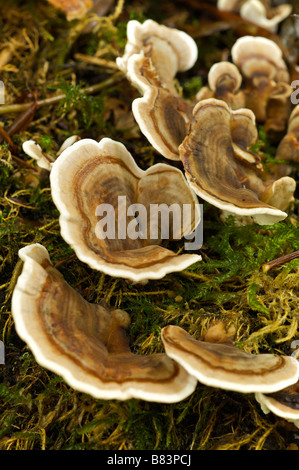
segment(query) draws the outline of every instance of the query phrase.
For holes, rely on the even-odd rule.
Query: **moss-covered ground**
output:
[[[1,126],[5,131],[0,146],[0,340],[5,344],[5,365],[0,366],[0,450],[120,449],[125,450],[285,450],[295,443],[295,427],[272,414],[264,415],[252,394],[246,395],[199,385],[192,395],[178,404],[161,404],[132,399],[124,402],[98,400],[70,388],[60,377],[38,365],[31,352],[16,333],[11,312],[11,296],[22,267],[17,250],[28,244],[39,242],[47,248],[54,264],[71,284],[90,302],[106,301],[127,311],[131,315],[130,342],[133,351],[140,354],[149,354],[163,350],[160,335],[161,327],[175,323],[199,338],[216,319],[236,328],[236,345],[251,353],[267,352],[292,355],[291,342],[299,337],[299,260],[294,260],[266,271],[261,268],[264,263],[299,249],[298,200],[291,204],[287,220],[270,227],[238,226],[233,219],[222,222],[217,209],[204,204],[204,242],[200,251],[203,261],[186,270],[140,286],[93,271],[78,259],[60,235],[59,214],[51,199],[48,171],[39,168],[22,150],[22,142],[33,138],[45,151],[54,156],[65,139],[73,134],[98,140],[107,137],[123,142],[142,168],[164,160],[149,144],[136,125],[131,112],[131,101],[139,95],[115,66],[115,59],[123,53],[126,41],[126,24],[129,19],[143,20],[147,18],[187,31],[198,42],[199,58],[193,69],[177,76],[184,97],[192,98],[206,79],[209,66],[227,55],[237,36],[256,33],[254,27],[215,15],[191,6],[202,2],[176,1],[117,1],[104,18],[67,21],[64,16],[44,0],[23,2],[10,0],[9,6],[1,6],[0,74],[6,90],[6,103],[0,107]],[[273,158],[276,147],[260,127],[259,151],[268,162]],[[85,29],[92,19],[96,22],[91,32]],[[299,179],[295,168],[293,178]]]

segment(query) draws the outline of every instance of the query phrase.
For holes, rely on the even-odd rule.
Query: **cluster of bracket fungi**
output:
[[[241,224],[272,224],[287,217],[286,210],[294,197],[295,181],[289,175],[289,166],[280,167],[279,174],[264,170],[260,157],[250,150],[258,138],[256,121],[264,123],[267,129],[282,129],[288,125],[288,130],[277,151],[277,157],[298,161],[298,107],[290,111],[290,88],[288,70],[278,46],[267,38],[246,36],[237,40],[231,52],[232,62],[220,62],[211,68],[208,78],[208,86],[199,91],[195,102],[186,101],[179,93],[174,80],[178,72],[190,69],[197,59],[197,47],[193,39],[183,32],[148,20],[142,24],[134,20],[128,23],[126,48],[123,57],[117,58],[117,65],[142,95],[132,102],[132,111],[140,129],[152,145],[168,162],[153,165],[145,171],[140,169],[132,156],[121,143],[105,138],[98,142],[88,139],[70,138],[53,162],[34,141],[24,142],[24,151],[36,159],[39,165],[49,170],[53,200],[59,211],[62,237],[74,250],[78,258],[95,270],[139,283],[161,278],[168,273],[182,270],[202,259],[197,253],[177,254],[163,247],[159,235],[154,239],[101,239],[96,236],[96,206],[109,203],[117,210],[118,196],[126,196],[124,204],[190,204],[194,209],[191,221],[181,224],[180,233],[171,235],[176,239],[192,232],[200,222],[198,197],[219,208],[224,218],[233,213]],[[198,381],[209,386],[246,393],[254,393],[265,412],[271,411],[299,425],[298,385],[299,362],[293,357],[270,354],[250,354],[237,348],[221,324],[211,327],[203,339],[199,341],[178,326],[168,325],[160,331],[165,353],[144,356],[131,353],[126,332],[130,323],[129,314],[104,303],[91,304],[69,285],[51,262],[47,249],[38,243],[21,248],[18,254],[24,263],[13,294],[12,309],[18,335],[26,342],[41,365],[62,376],[71,387],[97,398],[125,400],[131,398],[168,403],[181,401],[193,392]],[[171,160],[181,162],[183,171],[170,164]]]

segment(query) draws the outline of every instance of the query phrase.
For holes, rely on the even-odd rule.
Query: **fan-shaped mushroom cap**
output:
[[[269,2],[262,2],[261,0],[247,0],[240,8],[240,16],[245,19],[272,32],[276,32],[279,24],[291,14],[292,10],[292,5],[288,4],[279,5],[274,8],[266,8],[266,4]]]
[[[177,326],[170,325],[162,329],[161,335],[165,350],[168,355],[183,366],[190,374],[195,376],[199,382],[209,386],[246,393],[258,392],[269,393],[279,390],[296,382],[299,376],[299,366],[297,361],[292,357],[267,354],[252,355],[228,343],[216,343],[197,340],[181,328]]]
[[[246,79],[247,84],[244,90],[246,108],[250,108],[254,113],[258,122],[265,122],[266,130],[273,129],[284,130],[289,110],[290,95],[292,94],[292,88],[289,84],[290,76],[286,65],[283,59],[281,50],[275,42],[270,39],[260,37],[244,36],[236,41],[231,51],[233,61],[239,68]],[[282,116],[281,118],[275,117],[275,101]]]
[[[266,182],[265,187],[263,194],[263,200],[269,204],[283,211],[287,210],[291,202],[295,201],[294,197],[294,193],[296,189],[296,182],[293,178],[286,176],[280,178],[273,182],[270,182],[268,188]]]
[[[256,393],[255,396],[257,401],[259,402],[264,413],[268,414],[270,411],[276,415],[287,420],[288,421],[293,422],[299,429],[299,382],[275,393],[271,394]]]
[[[261,199],[268,204],[282,211],[287,210],[291,203],[295,200],[294,195],[296,188],[296,181],[292,178],[287,176],[283,176],[274,181],[270,180],[263,183],[254,173],[251,173],[251,178],[252,186],[256,185],[256,190],[260,195]],[[253,216],[248,216],[236,215],[235,213],[228,211],[221,211],[220,219],[225,220],[230,216],[235,216],[235,223],[238,225],[250,225],[256,223],[256,218]]]
[[[276,32],[279,23],[289,16],[292,10],[292,6],[288,4],[281,5],[271,8],[270,1],[268,0],[218,0],[217,4],[218,10],[229,11],[239,13],[242,18],[268,30],[272,32]]]
[[[236,65],[227,61],[224,61],[213,64],[208,73],[208,83],[209,87],[202,87],[195,97],[198,101],[214,97],[214,98],[223,100],[233,109],[245,108],[245,97],[243,92],[240,88],[242,83],[242,77]]]
[[[58,270],[53,267],[47,251],[42,245],[34,244],[21,249],[18,254],[24,262],[23,270],[14,289],[12,301],[12,312],[18,334],[27,344],[40,364],[63,377],[69,385],[78,390],[89,394],[97,398],[125,400],[131,398],[138,398],[151,401],[164,402],[173,402],[181,400],[193,392],[197,381],[165,354],[157,354],[146,356],[141,356],[131,353],[126,335],[126,330],[130,322],[129,316],[125,311],[102,305],[92,304],[83,299],[80,294],[68,285]]]
[[[50,171],[52,167],[53,163],[54,160],[48,155],[44,152],[42,150],[41,146],[38,144],[33,140],[27,140],[29,141],[25,141],[22,145],[24,152],[32,158],[33,158],[37,161],[37,165],[41,168]]]
[[[242,216],[249,216],[258,224],[271,224],[284,219],[288,214],[266,203],[263,198],[268,196],[269,181],[264,184],[258,174],[260,163],[258,156],[248,151],[246,147],[253,144],[256,135],[256,130],[253,113],[249,109],[235,111],[231,111],[224,101],[212,99],[200,101],[194,108],[193,113],[194,117],[190,127],[190,131],[179,148],[180,156],[184,166],[186,177],[196,194],[208,202],[225,211]]]
[[[216,91],[218,88],[222,87],[232,93],[236,92],[240,87],[242,83],[242,77],[238,69],[235,65],[227,61],[223,61],[218,63],[213,64],[209,71],[208,76],[208,82],[211,90]]]
[[[157,164],[144,171],[139,168],[131,155],[122,144],[105,137],[99,143],[90,139],[83,139],[67,149],[58,157],[53,165],[50,177],[53,200],[60,212],[60,223],[62,236],[68,244],[72,246],[79,259],[95,269],[115,277],[123,277],[136,282],[151,279],[158,279],[170,272],[180,271],[202,258],[196,254],[187,254],[177,255],[172,251],[158,245],[163,238],[167,239],[167,233],[163,237],[163,223],[156,222],[152,211],[160,208],[173,209],[178,210],[178,216],[173,212],[173,220],[169,221],[169,239],[179,239],[193,232],[200,220],[200,211],[196,196],[190,189],[181,171],[166,164]],[[190,208],[190,218],[184,218],[184,204]],[[127,216],[134,217],[136,211],[139,212],[137,219],[127,220]],[[101,223],[98,218],[107,213]],[[107,227],[102,225],[105,220]],[[136,230],[138,224],[139,234]]]
[[[174,77],[178,71],[186,71],[194,65],[197,59],[198,51],[196,43],[189,35],[182,31],[162,25],[148,18],[143,24],[135,20],[129,21],[127,25],[127,42],[123,57],[117,58],[117,66],[127,74],[127,63],[129,58],[134,54],[138,54],[143,51],[145,56],[150,58],[154,67],[162,82],[169,83]]]
[[[192,112],[192,106],[179,97],[173,80],[178,71],[184,71],[192,67],[197,59],[198,51],[195,41],[188,35],[182,31],[159,24],[152,20],[147,20],[142,24],[134,19],[127,24],[127,42],[123,57],[117,58],[117,65],[126,74],[129,81],[139,90],[143,97],[134,101],[132,107],[133,114],[142,132],[157,151],[167,158],[174,160],[179,160],[177,148],[186,134],[186,125]]]
[[[164,157],[173,160],[179,160],[178,149],[187,132],[187,127],[192,114],[192,105],[187,102],[175,94],[171,93],[167,88],[163,87],[159,77],[154,69],[150,60],[141,53],[133,55],[128,62],[128,78],[139,90],[143,96],[134,100],[132,104],[132,112],[142,132],[157,151],[161,153]]]
[[[245,98],[245,106],[253,111],[258,122],[265,122],[268,118],[273,119],[273,108],[268,117],[268,107],[274,99],[282,110],[284,106],[288,112],[290,96],[292,92],[292,88],[289,84],[290,76],[286,65],[283,59],[281,50],[275,42],[267,38],[261,37],[244,36],[236,41],[231,51],[232,59],[246,79],[247,84],[244,90]],[[286,118],[284,117],[281,125],[283,130],[285,124]],[[274,125],[266,122],[268,127]],[[284,111],[283,116],[288,115]]]
[[[55,159],[42,150],[41,146],[33,140],[29,140],[24,142],[22,146],[25,153],[36,160],[39,167],[47,170],[51,171],[52,166]],[[68,147],[79,140],[81,140],[79,136],[74,135],[67,138],[63,143],[57,153],[56,157],[60,155],[60,153]]]
[[[256,77],[260,77],[264,76],[277,82],[289,82],[289,72],[282,56],[282,52],[278,45],[273,41],[264,37],[243,36],[236,41],[231,50],[232,61],[238,66],[244,76],[252,80]]]

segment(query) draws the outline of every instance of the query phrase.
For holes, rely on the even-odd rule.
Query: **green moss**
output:
[[[142,8],[138,2],[127,2],[120,16],[114,20],[101,19],[95,31],[83,35],[80,21],[69,22],[46,2],[16,2],[2,14],[2,43],[24,27],[29,37],[10,61],[18,72],[14,73],[4,66],[2,79],[6,84],[10,102],[32,100],[31,92],[38,92],[38,100],[45,100],[57,92],[62,99],[40,107],[27,127],[12,136],[17,152],[13,153],[8,144],[0,143],[0,332],[6,348],[6,363],[0,370],[0,449],[93,449],[204,450],[211,449],[285,449],[291,440],[291,434],[274,415],[264,415],[253,397],[206,387],[199,384],[192,396],[176,404],[147,403],[141,400],[129,400],[125,402],[96,400],[89,396],[71,389],[61,378],[38,365],[31,352],[17,335],[11,313],[11,294],[23,266],[18,257],[18,249],[30,243],[42,243],[48,250],[52,260],[68,282],[90,302],[98,302],[103,299],[129,313],[132,320],[129,332],[131,347],[135,354],[151,354],[164,351],[160,336],[162,326],[178,324],[199,339],[217,319],[236,327],[236,346],[253,353],[271,351],[289,355],[291,340],[298,337],[298,259],[264,273],[261,267],[265,262],[299,249],[298,209],[297,202],[291,207],[289,219],[273,226],[238,226],[233,217],[221,222],[217,209],[204,205],[204,244],[200,251],[203,260],[182,272],[169,275],[145,285],[132,285],[121,279],[114,279],[92,270],[78,259],[60,235],[59,214],[52,200],[48,173],[40,170],[34,161],[22,151],[22,142],[32,138],[40,144],[43,150],[54,156],[65,138],[73,134],[98,139],[107,136],[123,142],[134,155],[142,168],[164,159],[154,151],[143,136],[118,128],[114,105],[125,109],[131,119],[131,102],[139,95],[127,81],[108,67],[78,61],[75,57],[77,52],[92,56],[98,53],[110,62],[123,53],[126,41],[126,24],[129,19],[143,20],[149,17],[171,24],[186,24],[195,33],[200,50],[198,63],[192,73],[181,74],[182,94],[191,100],[206,78],[208,66],[221,58],[224,47],[230,47],[235,39],[234,29],[219,31],[211,29],[209,38],[200,35],[201,20],[193,21],[200,14],[185,6],[164,0],[160,2],[145,2]],[[261,152],[267,164],[273,163],[275,148],[261,126],[256,151]],[[0,117],[4,128],[8,129],[20,117],[12,112]],[[170,245],[176,250],[182,249],[182,242]]]
[[[57,104],[56,111],[60,116],[63,114],[68,113],[72,110],[78,110],[80,115],[80,120],[79,124],[84,130],[89,129],[95,118],[96,119],[96,123],[99,129],[103,124],[102,112],[104,111],[103,99],[101,95],[93,97],[87,95],[83,88],[84,84],[83,82],[76,85],[69,83],[64,79],[61,78],[58,84],[50,88],[61,91],[66,96]]]

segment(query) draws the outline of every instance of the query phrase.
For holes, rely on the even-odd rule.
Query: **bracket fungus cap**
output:
[[[35,160],[36,160],[37,164],[40,168],[45,169],[49,171],[51,170],[54,160],[49,157],[44,151],[43,153],[41,146],[38,144],[33,140],[27,140],[29,141],[25,141],[22,145],[23,151],[29,156]]]
[[[123,57],[117,57],[116,62],[120,70],[124,72],[131,83],[143,96],[134,100],[132,107],[133,114],[142,132],[157,151],[161,153],[164,157],[173,160],[179,160],[177,148],[186,134],[186,126],[192,113],[192,106],[179,96],[178,90],[174,83],[174,79],[178,71],[185,71],[193,66],[198,56],[198,50],[195,41],[185,32],[159,24],[149,19],[142,24],[135,20],[129,21],[127,27],[127,42]]]
[[[289,73],[280,48],[275,42],[267,38],[259,36],[244,36],[237,39],[231,50],[232,59],[234,64],[236,64],[244,76],[252,80],[255,76],[260,77],[264,76],[277,82],[289,82]]]
[[[51,171],[53,163],[58,156],[68,147],[79,140],[80,140],[80,137],[76,135],[72,135],[65,140],[59,149],[57,153],[55,158],[51,157],[50,155],[43,151],[40,145],[33,140],[29,140],[24,142],[22,146],[24,152],[32,158],[33,158],[37,161],[37,165],[41,168]]]
[[[219,343],[197,340],[181,328],[172,324],[163,328],[161,334],[165,350],[168,355],[183,366],[190,374],[195,376],[198,381],[206,385],[228,390],[246,393],[260,392],[269,393],[280,390],[296,382],[299,376],[299,364],[293,357],[283,356],[276,356],[272,354],[264,354],[254,355],[241,350],[229,343]]]
[[[240,8],[240,16],[245,19],[249,21],[274,33],[276,32],[279,24],[291,14],[292,10],[292,5],[288,4],[284,4],[271,8],[267,8],[268,1],[264,1],[258,0],[247,0]]]
[[[256,398],[265,414],[271,412],[276,415],[287,420],[287,421],[292,422],[299,428],[299,382],[294,384],[273,394],[264,394],[259,392],[255,394],[255,398]]]
[[[242,76],[239,71],[235,64],[227,61],[223,61],[213,64],[209,71],[208,76],[208,82],[211,90],[215,91],[219,87],[223,86],[231,92],[233,93],[237,91],[241,87],[242,81]]]
[[[88,394],[96,398],[124,400],[134,398],[167,403],[179,401],[192,393],[196,386],[196,380],[186,372],[183,368],[164,353],[146,356],[134,354],[130,351],[128,339],[126,332],[130,322],[129,316],[125,311],[102,304],[92,304],[87,301],[65,281],[61,273],[52,265],[46,248],[39,244],[33,244],[19,250],[19,255],[24,263],[22,272],[17,281],[12,298],[12,311],[17,332],[21,338],[29,347],[40,365],[63,377],[70,386],[77,390]]]
[[[87,264],[92,268],[113,276],[125,278],[135,282],[161,278],[170,272],[180,271],[202,259],[199,254],[177,254],[159,245],[167,236],[161,238],[162,224],[153,223],[152,209],[162,207],[178,209],[178,216],[182,215],[184,203],[190,206],[190,217],[173,218],[173,233],[169,232],[169,239],[179,239],[192,233],[200,222],[200,208],[195,193],[191,190],[181,171],[166,164],[159,163],[145,170],[141,170],[123,144],[104,137],[100,142],[89,139],[83,139],[65,150],[56,160],[50,173],[51,189],[54,202],[60,213],[61,236],[74,250],[79,259]],[[134,217],[135,211],[139,212],[139,217],[128,221],[127,215],[131,207],[130,217]],[[99,217],[107,214],[100,223]],[[129,235],[129,228],[133,223],[132,231]],[[107,221],[107,227],[100,225]],[[156,227],[154,234],[150,231]]]
[[[141,53],[132,56],[128,62],[128,78],[141,93],[143,96],[134,100],[132,104],[132,111],[140,129],[154,148],[166,158],[172,160],[179,160],[178,147],[186,135],[189,121],[192,115],[192,105],[163,86],[160,79],[152,65],[150,60]]]
[[[258,122],[264,123],[265,130],[280,131],[284,131],[290,108],[290,97],[293,91],[292,87],[289,83],[290,79],[290,74],[284,61],[282,51],[278,45],[270,39],[263,37],[244,36],[238,39],[233,46],[231,50],[232,60],[239,68],[242,74],[245,78],[245,86],[243,90],[245,98],[245,107],[250,108],[254,113]]]
[[[288,4],[279,5],[271,8],[270,4],[270,0],[217,0],[217,9],[224,11],[229,11],[237,13],[244,19],[253,23],[272,32],[276,32],[279,23],[289,16],[292,10],[292,6]]]
[[[190,126],[190,130],[179,148],[180,156],[184,166],[186,177],[192,189],[206,201],[224,211],[241,216],[250,216],[254,222],[263,225],[272,224],[287,218],[287,213],[265,202],[263,198],[265,192],[268,197],[269,182],[264,184],[258,174],[261,164],[256,155],[246,149],[255,142],[257,134],[254,114],[248,109],[231,110],[224,101],[211,98],[197,103],[193,110],[193,120]]]
[[[233,109],[245,108],[245,96],[243,90],[239,89],[241,88],[243,78],[237,66],[227,61],[223,61],[213,64],[208,73],[208,86],[202,87],[196,95],[197,102],[198,101],[210,98],[222,99]]]
[[[168,65],[172,62],[172,70],[165,70],[167,76],[171,75],[175,75],[177,71],[185,71],[191,68],[196,62],[198,55],[198,50],[195,41],[186,33],[175,28],[171,28],[160,24],[150,19],[145,20],[142,24],[136,20],[129,21],[127,25],[127,43],[125,47],[125,51],[123,57],[118,57],[116,61],[119,68],[126,74],[128,59],[134,54],[144,51],[145,55],[149,55],[158,74],[165,66],[165,60]],[[161,57],[164,61],[164,64],[160,61]]]

